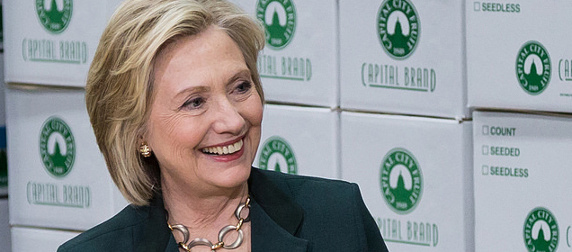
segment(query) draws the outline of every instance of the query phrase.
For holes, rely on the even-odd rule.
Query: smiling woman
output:
[[[356,185],[345,182],[262,171],[252,167],[260,139],[264,99],[256,64],[258,53],[264,46],[264,34],[259,23],[228,2],[220,0],[130,0],[123,3],[115,13],[103,34],[90,69],[86,89],[86,103],[96,138],[115,184],[131,204],[113,218],[83,233],[60,247],[59,251],[351,251],[387,251],[376,224],[366,208]]]

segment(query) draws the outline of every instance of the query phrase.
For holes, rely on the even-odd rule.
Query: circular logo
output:
[[[529,41],[521,47],[518,53],[516,61],[516,70],[517,78],[521,87],[529,94],[533,95],[537,95],[543,92],[548,85],[551,78],[551,73],[552,71],[550,58],[548,53],[544,46],[538,42],[534,41]]]
[[[524,240],[529,252],[551,252],[556,251],[559,239],[559,231],[557,222],[553,214],[548,210],[538,206],[529,213],[524,224]]]
[[[273,136],[266,140],[262,146],[259,156],[259,168],[266,170],[272,170],[282,172],[286,171],[290,174],[297,174],[297,164],[294,152],[290,146],[287,141],[277,136]]]
[[[256,13],[257,17],[264,25],[266,32],[266,41],[268,46],[273,49],[281,49],[287,46],[292,41],[296,26],[296,10],[294,4],[291,0],[277,1],[279,0],[260,0],[257,2]]]
[[[412,3],[408,0],[385,0],[381,5],[377,17],[377,30],[381,44],[386,53],[391,57],[398,60],[405,59],[409,57],[413,53],[417,46],[420,34],[420,25],[418,13]]]
[[[406,214],[412,211],[418,204],[421,199],[423,180],[419,164],[413,155],[407,150],[400,148],[395,148],[388,152],[383,159],[381,166],[380,182],[381,186],[381,191],[385,201],[392,210],[399,214]]]
[[[54,0],[35,0],[36,4],[36,11],[40,22],[43,26],[46,29],[50,32],[55,34],[63,32],[69,24],[72,16],[73,0],[62,0],[58,1]]]
[[[70,128],[62,119],[55,117],[50,117],[44,123],[41,130],[40,139],[40,154],[42,162],[48,173],[58,178],[65,177],[71,170],[73,166],[75,158],[75,141]]]

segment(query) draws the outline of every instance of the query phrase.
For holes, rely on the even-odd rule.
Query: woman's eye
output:
[[[251,82],[245,81],[239,84],[235,87],[236,92],[240,93],[241,94],[248,92],[251,88],[252,86]]]
[[[182,108],[193,109],[197,109],[201,107],[205,102],[205,99],[201,97],[196,97],[198,98],[193,98],[186,101],[182,106]]]

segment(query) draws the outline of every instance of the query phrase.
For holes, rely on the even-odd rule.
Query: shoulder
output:
[[[325,248],[335,243],[343,247],[331,247],[331,251],[354,251],[357,247],[365,251],[387,251],[378,227],[364,203],[359,188],[357,184],[338,180],[296,175],[290,175],[277,172],[254,169],[252,183],[262,182],[265,186],[256,186],[267,188],[275,187],[289,199],[299,205],[303,213],[303,222],[299,231],[299,236],[309,240],[317,247]],[[324,230],[327,230],[327,237],[324,237]]]
[[[304,213],[304,220],[309,221],[314,220],[318,222],[331,218],[342,218],[350,216],[356,216],[361,214],[362,209],[359,209],[362,203],[362,198],[359,188],[356,184],[338,180],[306,176],[285,174],[278,172],[254,169],[252,183],[256,183],[256,193],[260,194],[262,189],[265,195],[264,200],[277,197],[282,194],[289,200],[295,203],[301,207]],[[352,221],[359,221],[352,217]]]
[[[142,223],[145,219],[147,207],[138,207],[130,205],[126,207],[120,212],[110,219],[86,231],[63,244],[57,251],[118,251],[127,249],[133,244],[130,240],[133,235],[133,227]]]
[[[260,176],[267,180],[278,187],[282,191],[289,196],[297,201],[305,199],[311,199],[312,202],[320,203],[335,202],[342,200],[349,200],[356,197],[360,197],[361,199],[359,188],[357,184],[339,180],[307,176],[286,174],[278,172],[261,170],[257,169]]]

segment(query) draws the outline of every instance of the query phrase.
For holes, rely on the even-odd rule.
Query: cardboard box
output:
[[[87,72],[100,38],[105,26],[120,0],[88,1],[75,1],[71,0],[53,1],[4,1],[3,6],[6,62],[11,63],[6,65],[6,82],[27,83],[68,86],[84,86]],[[51,6],[54,2],[56,6]]]
[[[338,52],[338,35],[337,30],[338,16],[336,0],[323,0],[303,1],[297,0],[277,1],[255,0],[231,0],[247,12],[261,20],[264,25],[267,37],[265,49],[261,52],[258,61],[258,67],[267,100],[275,102],[314,105],[334,108],[339,105]]]
[[[8,141],[10,151],[8,155],[10,179],[9,189],[10,193],[11,224],[35,227],[58,228],[74,230],[85,230],[107,219],[123,208],[126,204],[110,178],[103,157],[98,149],[85,107],[83,90],[45,89],[31,90],[7,89],[7,107]]]
[[[275,105],[266,105],[262,125],[262,135],[256,158],[253,165],[262,169],[277,170],[286,173],[332,178],[339,178],[339,112],[323,108],[311,108]]]
[[[365,202],[372,215],[377,222],[382,235],[390,251],[474,251],[474,227],[471,134],[472,126],[471,122],[406,116],[366,114],[341,112],[341,127],[342,179],[359,184]]]
[[[453,0],[428,0],[424,1],[406,0],[366,0],[362,1],[340,0],[340,53],[341,107],[347,109],[388,113],[431,116],[462,119],[470,117],[466,104],[465,58],[464,51],[464,2]]]
[[[10,252],[11,242],[10,228],[9,221],[9,210],[8,199],[6,198],[0,198],[0,247],[4,251]]]
[[[474,160],[475,202],[475,233],[476,251],[570,251],[572,242],[572,204],[568,196],[572,188],[571,180],[572,146],[572,116],[554,116],[512,113],[474,112]],[[532,246],[536,246],[536,250],[532,250]]]
[[[544,1],[523,0],[511,1],[502,0],[494,2],[466,1],[467,25],[467,61],[469,94],[468,98],[469,106],[477,108],[489,108],[565,112],[572,112],[572,49],[570,45],[571,40],[567,31],[572,18],[565,10],[572,10],[572,2],[566,0]]]
[[[56,251],[59,246],[68,240],[78,235],[80,232],[74,232],[58,230],[29,228],[25,227],[12,227],[12,251],[17,252],[51,251]]]

